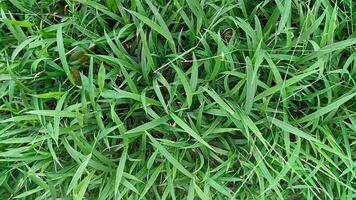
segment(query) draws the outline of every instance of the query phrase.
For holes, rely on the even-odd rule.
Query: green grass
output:
[[[356,1],[349,0],[169,0],[0,0],[0,199],[140,199],[320,199],[356,199]]]

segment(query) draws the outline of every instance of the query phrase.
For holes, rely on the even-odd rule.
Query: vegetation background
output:
[[[352,0],[142,0],[0,0],[0,199],[189,199],[356,199],[356,84],[356,2]]]

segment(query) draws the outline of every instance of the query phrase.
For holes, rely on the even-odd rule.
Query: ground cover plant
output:
[[[356,199],[356,85],[356,3],[352,0],[169,0],[0,0],[0,199],[226,199]]]

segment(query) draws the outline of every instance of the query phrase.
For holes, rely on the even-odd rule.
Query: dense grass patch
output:
[[[352,0],[264,0],[142,0],[0,0],[0,199],[173,199],[356,199],[356,50],[356,3]]]

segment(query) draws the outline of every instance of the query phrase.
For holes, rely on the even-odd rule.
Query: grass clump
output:
[[[356,199],[355,166],[356,146],[356,85],[356,34],[356,7],[354,1],[310,0],[306,1],[288,0],[247,1],[243,0],[170,0],[121,1],[117,0],[1,0],[0,8],[0,199],[190,199]]]

